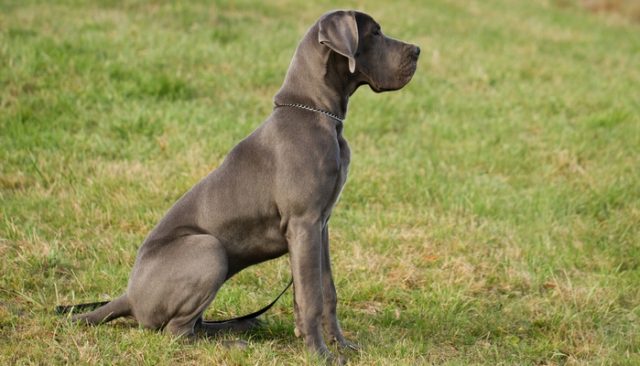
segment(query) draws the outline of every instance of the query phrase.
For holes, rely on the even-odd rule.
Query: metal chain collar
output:
[[[296,104],[284,103],[282,104],[275,104],[275,107],[281,107],[285,106],[303,109],[323,114],[341,123],[344,123],[344,119],[330,112],[323,110],[315,108],[300,104]]]

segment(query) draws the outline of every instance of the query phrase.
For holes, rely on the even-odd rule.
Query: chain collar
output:
[[[293,104],[287,103],[277,104],[276,102],[275,107],[291,107],[298,108],[323,114],[341,123],[344,123],[344,118],[341,118],[335,114],[332,113],[327,111],[315,108],[301,104]]]

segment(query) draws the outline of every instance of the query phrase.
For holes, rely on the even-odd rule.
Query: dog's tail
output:
[[[56,306],[54,310],[56,314],[61,315],[69,313],[76,313],[90,311],[97,309],[97,308],[105,305],[111,301],[103,301],[101,302],[95,302],[78,304],[70,305],[60,305]]]
[[[72,321],[91,325],[95,325],[107,322],[120,317],[132,315],[131,307],[126,294],[125,294],[111,301],[88,303],[73,305],[65,305],[57,306],[55,310],[57,314],[75,313],[79,310],[81,311],[91,309],[96,309],[87,313],[75,314],[72,317]]]

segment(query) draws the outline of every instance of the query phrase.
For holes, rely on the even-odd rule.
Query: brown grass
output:
[[[583,7],[592,12],[597,13],[612,13],[631,19],[632,21],[640,23],[640,1],[636,0],[581,0],[580,3]]]

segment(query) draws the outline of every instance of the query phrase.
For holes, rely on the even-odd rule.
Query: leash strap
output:
[[[261,309],[246,315],[224,320],[214,320],[216,321],[208,320],[203,320],[202,323],[207,324],[219,324],[229,322],[239,321],[256,318],[264,313],[270,309],[282,296],[291,286],[294,283],[292,278],[285,288],[272,302]]]

